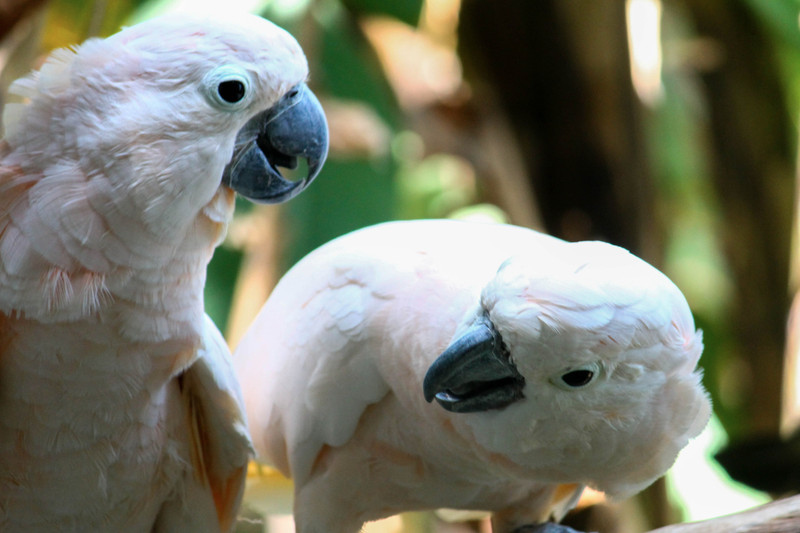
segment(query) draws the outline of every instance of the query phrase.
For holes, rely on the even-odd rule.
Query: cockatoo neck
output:
[[[230,189],[218,186],[207,203],[201,204],[167,231],[156,232],[143,221],[146,214],[119,200],[108,180],[83,174],[76,162],[63,161],[44,172],[45,178],[31,184],[26,181],[24,172],[16,173],[15,158],[7,146],[0,146],[0,159],[5,165],[6,183],[0,204],[4,231],[0,233],[0,281],[0,312],[50,323],[76,321],[79,317],[91,320],[103,314],[107,316],[141,315],[136,327],[127,326],[127,336],[161,339],[194,335],[184,327],[202,317],[205,270],[215,248],[222,240],[233,211],[234,194]]]
[[[125,316],[121,321],[126,327],[125,335],[131,340],[165,340],[171,338],[185,338],[201,335],[197,325],[202,325],[204,312],[203,293],[206,277],[206,269],[216,247],[224,237],[228,223],[233,211],[234,193],[223,186],[185,230],[180,241],[163,247],[158,253],[150,256],[151,264],[141,264],[135,269],[122,269],[116,284],[113,276],[109,281],[109,291],[116,305]]]

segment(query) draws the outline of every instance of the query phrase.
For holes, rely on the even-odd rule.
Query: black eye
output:
[[[590,370],[582,369],[571,371],[561,376],[561,380],[570,387],[582,387],[590,383],[594,376],[594,372]]]
[[[245,86],[243,82],[239,80],[228,80],[220,82],[217,88],[218,93],[221,99],[229,103],[236,103],[242,100],[245,95]]]

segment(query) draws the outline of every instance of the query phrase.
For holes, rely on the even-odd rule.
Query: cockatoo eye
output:
[[[246,95],[246,89],[244,83],[240,80],[237,79],[233,80],[225,80],[219,84],[217,90],[220,98],[229,103],[235,103],[240,101]]]
[[[594,381],[599,374],[600,370],[600,365],[596,363],[586,365],[569,369],[563,372],[551,379],[552,383],[564,389],[569,390],[585,387]]]
[[[232,110],[244,107],[249,100],[251,83],[248,73],[242,68],[231,65],[226,65],[215,69],[206,75],[203,83],[209,100],[218,107],[225,109]]]
[[[590,383],[594,376],[594,372],[587,369],[582,369],[580,370],[574,370],[562,375],[561,380],[567,385],[571,387],[582,387]]]

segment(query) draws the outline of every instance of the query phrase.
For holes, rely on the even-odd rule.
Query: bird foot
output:
[[[533,525],[525,525],[514,529],[512,533],[582,533],[567,526],[551,522],[544,523]]]

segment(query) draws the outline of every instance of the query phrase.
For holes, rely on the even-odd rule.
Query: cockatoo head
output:
[[[308,75],[307,62],[297,42],[285,31],[255,15],[208,16],[166,15],[128,28],[106,39],[91,39],[73,50],[60,50],[51,55],[39,71],[16,82],[10,90],[24,101],[8,105],[4,115],[5,141],[26,165],[32,160],[41,168],[23,168],[27,173],[81,173],[88,183],[101,174],[109,183],[95,183],[90,195],[105,197],[94,206],[102,211],[102,203],[115,203],[115,210],[144,217],[152,232],[166,232],[193,221],[195,215],[213,198],[222,183],[255,201],[272,202],[286,200],[301,191],[317,174],[327,154],[327,127],[320,105],[304,83]],[[295,183],[283,178],[277,167],[295,167],[299,156],[308,160],[308,177]]]
[[[507,260],[483,290],[480,303],[462,323],[451,345],[438,357],[425,375],[424,395],[463,420],[483,447],[510,460],[511,464],[539,479],[562,483],[582,483],[622,498],[639,491],[663,474],[674,461],[679,450],[705,427],[710,415],[710,404],[695,367],[703,347],[684,296],[663,274],[621,249],[601,243],[568,244],[574,253],[556,257],[517,257]]]

